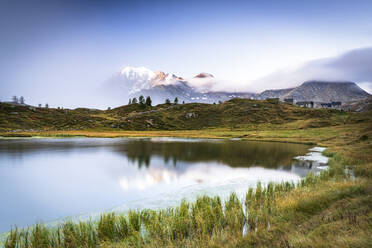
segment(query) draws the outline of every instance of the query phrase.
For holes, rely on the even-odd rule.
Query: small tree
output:
[[[42,106],[42,104],[38,104],[38,107],[41,108]]]
[[[182,104],[185,104],[185,101],[183,101]]]
[[[46,107],[48,110],[49,106],[47,102],[45,105],[45,109]]]
[[[168,98],[165,100],[165,104],[171,104],[171,102]]]
[[[220,100],[219,99],[218,104],[222,104],[222,101]]]
[[[131,105],[132,103],[131,99],[129,97],[129,100],[128,105]]]
[[[108,107],[107,110],[111,110],[111,107]]]
[[[143,105],[145,104],[145,99],[143,95],[139,96],[139,102],[142,106]]]
[[[145,108],[146,106],[145,99],[143,95],[142,94],[139,98],[139,103],[141,108]]]
[[[137,104],[138,103],[137,98],[133,98],[132,100],[132,104]]]
[[[152,105],[152,101],[150,96],[147,96],[146,99],[146,105],[151,107]]]
[[[178,99],[179,98],[175,97],[174,102],[174,104],[178,104]]]
[[[23,96],[21,96],[20,99],[20,104],[25,104],[25,100]]]
[[[17,96],[13,96],[12,99],[13,104],[14,103],[18,103],[18,99]]]

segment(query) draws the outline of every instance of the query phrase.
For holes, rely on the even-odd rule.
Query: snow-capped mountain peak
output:
[[[156,81],[164,81],[166,77],[166,74],[164,72],[160,71],[156,71],[154,74],[153,80]]]
[[[173,74],[169,73],[165,73],[161,71],[156,71],[158,72],[155,72],[154,76],[152,79],[152,85],[154,86],[161,85],[165,85],[174,84],[178,82],[181,78],[180,78]]]
[[[134,67],[129,66],[123,67],[120,71],[120,77],[129,88],[129,95],[143,90],[151,89],[153,87],[161,85],[167,85],[176,84],[183,79],[175,75],[170,73],[166,73],[159,71],[154,72],[146,67]]]

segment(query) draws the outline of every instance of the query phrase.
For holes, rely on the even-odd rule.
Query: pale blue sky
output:
[[[96,95],[96,90],[124,65],[144,66],[150,69],[171,72],[186,78],[191,77],[202,71],[209,72],[226,83],[226,90],[261,90],[262,86],[254,84],[267,75],[280,71],[287,71],[299,67],[310,60],[339,56],[351,50],[372,46],[372,1],[331,1],[296,1],[143,1],[75,1],[35,0],[31,1],[3,0],[0,3],[0,83],[0,100],[7,100],[13,95],[24,95],[30,104],[49,102],[53,106],[66,106],[71,107],[81,105],[93,107],[110,105]],[[265,87],[274,88],[287,87],[286,81],[279,83],[266,82]],[[371,89],[369,79],[362,77],[362,87]],[[345,80],[352,80],[356,77],[345,75]]]

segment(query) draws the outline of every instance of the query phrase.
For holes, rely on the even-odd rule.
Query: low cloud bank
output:
[[[267,89],[274,89],[294,87],[305,81],[312,80],[339,81],[350,81],[358,83],[359,86],[370,93],[372,93],[372,47],[351,50],[339,56],[310,61],[298,68],[293,70],[283,70],[272,73],[260,79],[254,81],[249,84],[249,88],[259,91]]]

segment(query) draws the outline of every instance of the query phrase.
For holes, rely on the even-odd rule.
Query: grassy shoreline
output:
[[[134,138],[177,138],[200,139],[236,139],[249,141],[272,142],[287,143],[300,144],[313,145],[317,145],[317,143],[308,141],[277,139],[263,138],[247,138],[243,136],[237,136],[232,134],[231,136],[225,135],[219,135],[216,133],[201,132],[200,130],[192,131],[139,131],[122,131],[102,132],[92,131],[86,130],[88,131],[55,131],[33,132],[26,132],[6,133],[0,132],[0,139],[15,138],[80,138]]]

